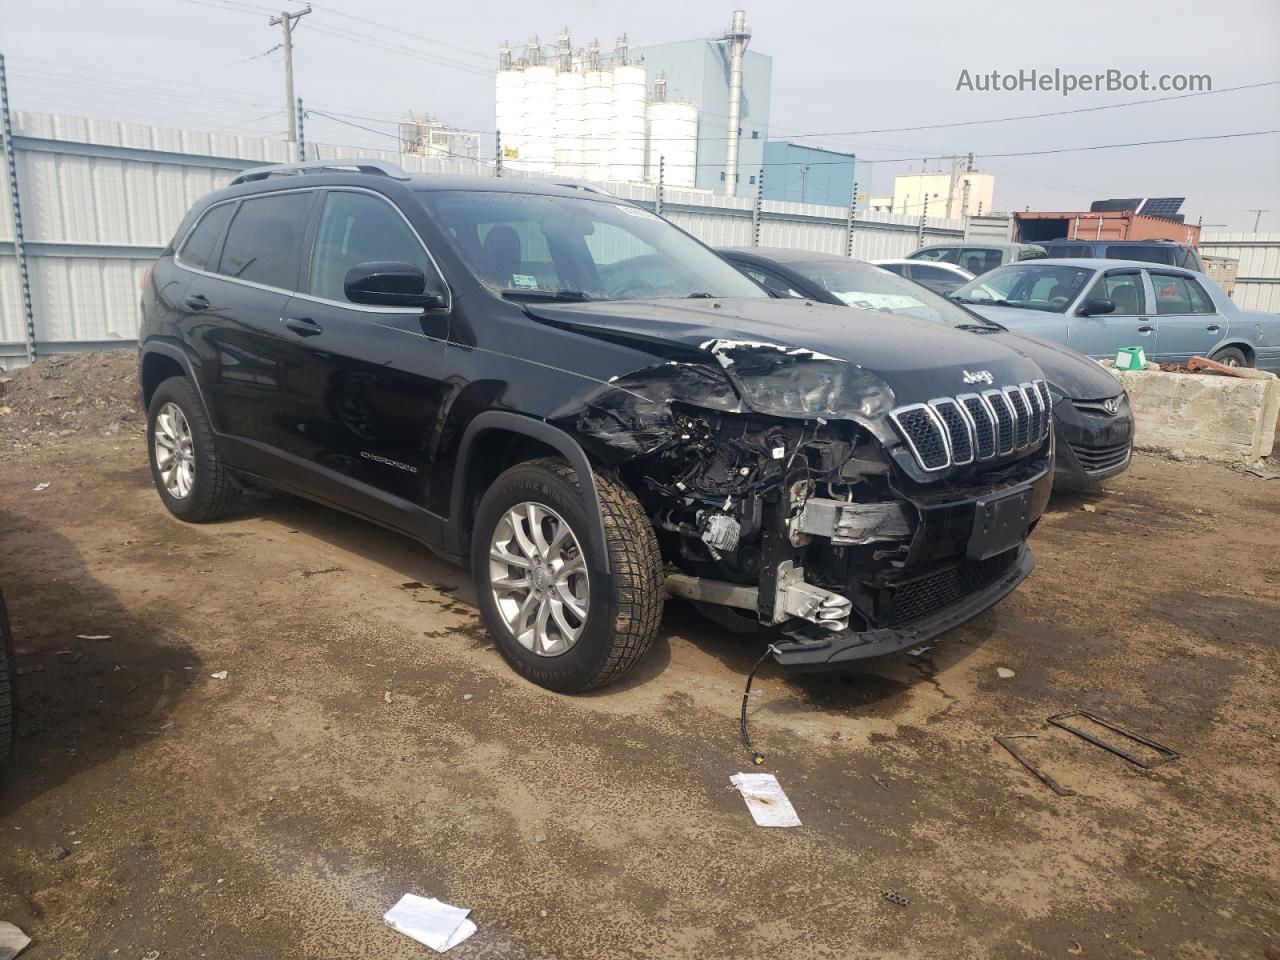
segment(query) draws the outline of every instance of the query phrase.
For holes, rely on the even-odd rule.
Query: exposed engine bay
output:
[[[890,630],[909,636],[912,626],[1008,583],[1008,590],[1031,569],[1024,541],[1047,499],[1048,414],[1033,384],[1022,385],[963,410],[955,398],[897,406],[894,392],[881,378],[854,364],[811,351],[752,342],[716,340],[703,343],[703,362],[677,354],[663,364],[616,378],[574,411],[572,427],[636,494],[652,521],[667,565],[667,592],[706,605],[735,609],[765,625],[780,627],[795,647],[850,647]],[[925,459],[939,451],[921,449],[934,425],[948,461],[944,483]],[[962,428],[969,439],[968,458],[962,460],[958,444],[941,435]],[[990,433],[971,431],[977,410],[992,412]],[[1008,433],[1008,450],[1000,450],[1002,430]]]

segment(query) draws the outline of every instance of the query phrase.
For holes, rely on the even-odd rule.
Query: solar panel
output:
[[[1090,212],[1119,212],[1136,210],[1143,202],[1143,198],[1128,198],[1124,199],[1117,199],[1099,200],[1092,202],[1090,208]]]
[[[1172,219],[1175,219],[1181,206],[1185,200],[1185,197],[1155,197],[1145,199],[1137,211],[1143,215]]]

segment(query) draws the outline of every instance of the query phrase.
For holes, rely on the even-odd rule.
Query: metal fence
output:
[[[226,184],[236,171],[257,165],[291,160],[285,142],[18,111],[12,115],[12,135],[3,146],[13,152],[16,193],[6,176],[0,218],[0,367],[25,364],[29,357],[78,350],[132,346],[137,340],[139,289],[147,263],[158,255],[187,209],[202,195]],[[851,254],[861,260],[903,256],[918,246],[919,217],[859,212],[851,228],[848,209],[769,201],[724,197],[694,190],[665,189],[662,214],[712,246],[777,246]],[[361,156],[393,160],[412,172],[494,175],[494,165],[474,160],[441,160],[341,146],[311,144],[308,156],[321,159]],[[658,188],[649,184],[606,183],[612,193],[654,209]],[[958,238],[965,232],[962,220],[929,220],[921,236],[925,243]],[[26,286],[17,254],[14,225],[21,217]],[[521,177],[508,169],[503,176]]]
[[[1202,236],[1198,247],[1203,254],[1233,258],[1239,261],[1232,298],[1240,307],[1280,314],[1280,233],[1215,233]]]

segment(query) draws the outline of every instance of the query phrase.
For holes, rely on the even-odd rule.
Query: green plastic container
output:
[[[1115,368],[1119,370],[1141,370],[1145,368],[1146,359],[1143,347],[1123,347],[1118,350],[1114,362]]]

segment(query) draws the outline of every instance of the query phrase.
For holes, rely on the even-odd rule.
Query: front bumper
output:
[[[1123,472],[1130,464],[1132,451],[1133,421],[1127,397],[1123,397],[1116,414],[1112,415],[1091,409],[1088,404],[1080,408],[1068,398],[1059,399],[1054,406],[1056,467],[1053,489],[1093,490],[1104,480]]]
[[[799,670],[820,670],[831,669],[860,660],[891,654],[928,641],[987,610],[1015,589],[1034,570],[1034,556],[1024,543],[1013,550],[1000,569],[993,568],[987,586],[965,595],[962,599],[904,627],[873,629],[861,632],[845,631],[812,641],[775,643],[774,659],[783,666]],[[969,564],[962,562],[953,567],[926,575],[920,580],[933,580],[937,578],[962,579]],[[1003,560],[997,557],[985,562]]]

